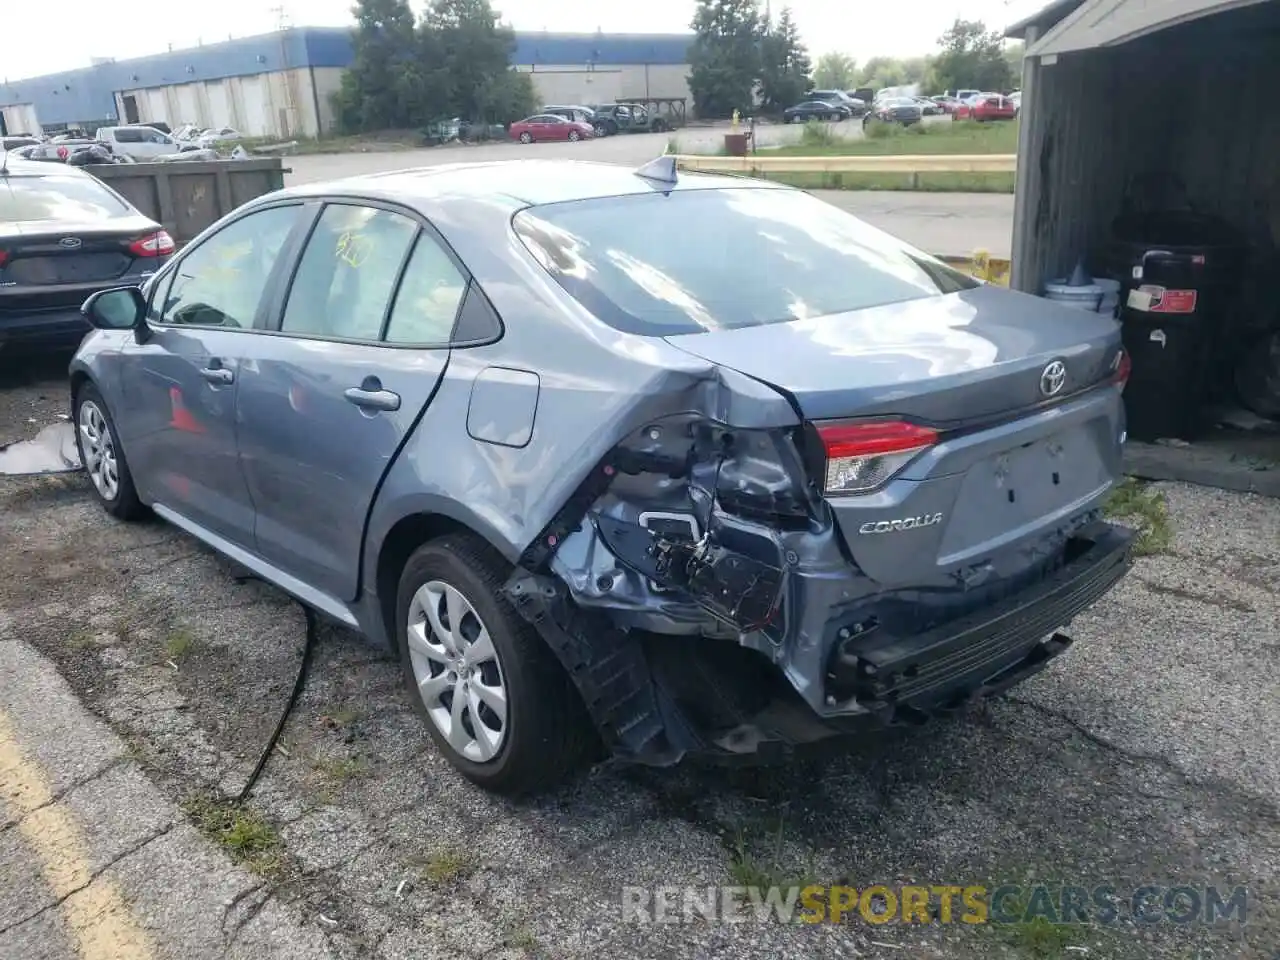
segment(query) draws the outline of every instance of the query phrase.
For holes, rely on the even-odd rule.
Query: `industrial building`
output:
[[[173,128],[188,123],[204,127],[232,127],[249,136],[312,137],[331,133],[335,122],[334,96],[353,55],[350,31],[343,28],[296,28],[128,60],[100,60],[85,68],[26,80],[0,79],[0,133],[46,133],[77,126],[88,130],[110,124],[165,121]],[[622,99],[689,98],[687,51],[693,37],[682,35],[517,33],[512,65],[531,74],[542,103],[609,102]]]

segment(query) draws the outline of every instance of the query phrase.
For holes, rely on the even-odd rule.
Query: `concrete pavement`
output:
[[[980,247],[993,256],[1006,258],[1010,255],[1013,202],[1012,195],[911,192],[891,192],[815,190],[815,195],[932,254],[967,255]],[[286,178],[287,183],[304,183],[368,173],[462,162],[533,158],[573,158],[637,166],[665,152],[669,136],[664,134],[622,135],[578,143],[461,145],[413,150],[288,157],[285,164],[293,171]],[[724,131],[714,130],[704,133],[681,131],[679,138],[700,137],[698,145],[707,146]],[[784,127],[777,134],[790,131]]]
[[[333,955],[324,935],[270,895],[261,879],[236,866],[199,834],[149,780],[127,744],[87,712],[50,662],[9,631],[0,630],[0,877],[0,960],[231,960],[326,960]]]

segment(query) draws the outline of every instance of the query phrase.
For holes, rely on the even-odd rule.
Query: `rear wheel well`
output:
[[[463,522],[440,514],[420,513],[404,517],[393,526],[382,542],[376,568],[376,585],[379,607],[386,635],[393,649],[396,648],[398,627],[396,621],[397,593],[402,572],[411,555],[427,542],[452,534],[469,535],[488,542]]]

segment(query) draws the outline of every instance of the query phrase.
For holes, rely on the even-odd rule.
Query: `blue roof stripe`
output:
[[[344,28],[299,28],[103,64],[31,79],[0,82],[0,107],[34,102],[41,123],[53,124],[115,119],[114,93],[118,91],[228,78],[303,67],[346,67],[353,57],[350,31]],[[685,63],[692,35],[517,32],[513,62],[519,65],[571,65],[593,63],[616,65],[676,65]]]

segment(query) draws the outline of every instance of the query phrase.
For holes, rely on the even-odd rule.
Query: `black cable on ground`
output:
[[[276,726],[254,768],[234,802],[238,804],[243,803],[248,797],[266,765],[301,694],[308,676],[314,649],[317,642],[318,625],[315,613],[310,607],[300,604],[303,610],[306,626],[305,641],[302,658],[292,691]]]

